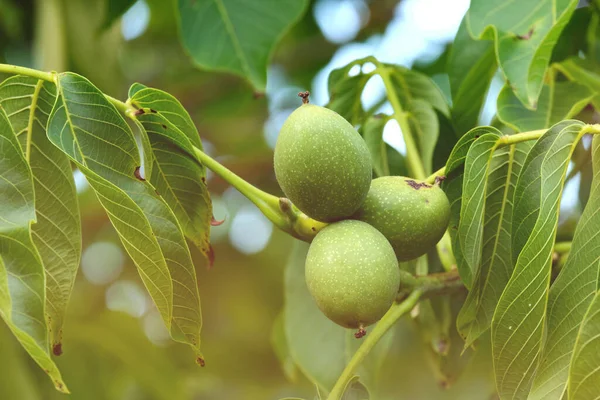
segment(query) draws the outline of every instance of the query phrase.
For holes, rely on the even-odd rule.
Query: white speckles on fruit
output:
[[[342,326],[355,329],[369,325],[380,319],[394,301],[400,282],[400,274],[397,261],[392,247],[382,234],[370,225],[359,221],[347,220],[331,224],[318,233],[311,245],[306,260],[306,280],[309,290],[322,312],[333,321]]]
[[[356,211],[366,197],[371,182],[372,172],[370,155],[366,145],[356,130],[342,117],[329,109],[309,104],[304,104],[292,113],[283,125],[275,147],[274,164],[277,179],[285,195],[302,211],[312,218],[326,222],[336,221],[350,216]]]
[[[399,260],[404,261],[416,258],[424,254],[436,244],[442,237],[448,225],[450,214],[450,205],[444,192],[436,185],[430,185],[403,177],[392,176],[378,178],[373,181],[365,202],[353,217],[370,224],[382,232],[392,245]]]

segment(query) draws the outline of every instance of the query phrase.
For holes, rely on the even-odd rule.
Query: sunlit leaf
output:
[[[534,373],[539,362],[545,325],[547,303],[551,272],[553,247],[557,226],[560,200],[570,157],[582,133],[583,124],[576,121],[563,121],[550,129],[538,140],[529,153],[521,172],[515,191],[515,197],[513,233],[513,254],[518,254],[513,274],[499,300],[492,322],[492,344],[497,388],[501,398],[520,398],[525,396],[529,391]],[[514,224],[519,225],[515,231]],[[529,218],[532,214],[536,218]]]
[[[450,52],[447,69],[450,82],[452,98],[452,106],[451,113],[454,126],[461,135],[478,125],[479,116],[491,81],[497,69],[497,65],[493,42],[484,40],[477,41],[471,38],[464,18],[457,33]]]
[[[199,355],[201,319],[199,298],[194,267],[182,230],[171,210],[149,182],[136,175],[140,164],[140,154],[131,130],[119,113],[92,84],[83,77],[70,73],[63,73],[58,76],[58,98],[48,124],[48,135],[51,141],[67,154],[78,166],[85,175],[105,209],[125,248],[134,261],[143,280],[173,338],[191,345]]]
[[[558,82],[552,80],[549,84],[544,84],[535,110],[528,110],[519,100],[509,86],[504,86],[498,97],[497,104],[497,117],[505,124],[517,131],[526,131],[547,128],[563,120],[574,116],[586,106],[592,99],[594,95],[592,91],[582,84],[570,81]]]
[[[59,371],[48,353],[49,344],[45,316],[45,276],[41,258],[32,240],[31,225],[36,219],[35,213],[33,177],[4,109],[0,106],[0,205],[0,279],[0,315],[24,348],[52,380],[57,390],[68,393]]]
[[[578,334],[569,375],[569,382],[568,393],[570,399],[587,400],[597,399],[600,392],[600,313],[600,291],[597,291],[583,319]]]
[[[9,116],[9,120],[29,161],[33,173],[35,194],[36,222],[32,227],[32,236],[41,257],[46,275],[46,317],[48,324],[51,345],[56,353],[60,355],[61,337],[64,316],[78,269],[81,252],[81,231],[79,210],[71,167],[68,157],[49,141],[46,136],[46,125],[56,97],[54,84],[28,77],[16,76],[8,79],[0,85],[0,102]]]
[[[478,38],[495,39],[496,52],[500,66],[520,102],[530,109],[535,107],[542,88],[543,79],[555,44],[577,5],[578,0],[526,0],[516,1],[494,0],[472,0],[467,16],[467,26],[474,37]]]
[[[178,100],[169,94],[157,89],[147,88],[135,83],[130,90],[130,102],[142,112],[137,118],[142,124],[149,137],[155,161],[150,179],[151,183],[172,209],[183,228],[187,237],[208,257],[210,250],[210,223],[212,215],[212,206],[206,183],[206,171],[204,166],[197,161],[192,147],[202,150],[202,145],[196,129],[190,117]]]
[[[264,91],[266,84],[266,70],[269,59],[277,43],[283,35],[303,14],[308,4],[307,0],[264,0],[260,1],[234,0],[178,0],[178,9],[181,38],[184,46],[196,64],[205,69],[228,71],[244,77],[259,91]]]
[[[570,363],[576,342],[581,342],[580,327],[588,308],[600,286],[600,266],[598,262],[598,248],[600,248],[600,236],[598,232],[600,217],[598,210],[600,206],[600,139],[595,137],[593,141],[593,154],[594,176],[589,200],[577,226],[568,258],[559,275],[550,290],[548,309],[548,331],[542,361],[535,379],[531,399],[562,399],[566,389]],[[600,365],[597,361],[588,365]],[[581,397],[569,397],[577,399]]]

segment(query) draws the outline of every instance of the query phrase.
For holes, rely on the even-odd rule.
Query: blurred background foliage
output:
[[[444,73],[448,50],[470,1],[461,0],[312,0],[305,15],[281,40],[269,65],[266,93],[257,93],[245,79],[229,74],[203,71],[194,66],[179,40],[175,0],[142,0],[121,2],[131,6],[118,20],[107,20],[109,4],[120,6],[117,0],[0,0],[0,62],[56,71],[74,71],[87,77],[105,93],[124,100],[130,83],[137,82],[168,91],[181,101],[193,118],[207,152],[252,184],[272,193],[281,194],[273,173],[272,154],[279,128],[291,111],[301,103],[295,93],[310,89],[312,102],[324,106],[328,100],[326,81],[330,71],[358,58],[373,55],[383,62],[397,63],[429,74],[449,98],[448,78]],[[209,173],[209,183],[217,219],[226,219],[223,225],[213,228],[212,240],[216,256],[215,266],[209,270],[197,250],[193,255],[197,267],[203,311],[203,350],[207,364],[203,369],[194,364],[187,347],[172,342],[106,216],[82,176],[77,178],[83,225],[83,259],[65,323],[64,355],[56,360],[75,399],[277,399],[291,395],[312,399],[317,391],[290,360],[280,332],[274,328],[284,304],[284,271],[293,247],[293,239],[276,229],[252,204],[222,180]],[[462,345],[451,325],[451,353],[443,362],[432,352],[425,333],[409,318],[404,318],[386,342],[385,357],[377,375],[380,399],[493,399],[493,381],[486,340],[482,340],[476,356],[460,356]],[[61,397],[4,326],[0,326],[0,399],[52,399]],[[498,75],[493,81],[479,122],[489,124],[495,113],[495,100],[504,82]],[[395,121],[386,124],[384,140],[401,153],[405,150]],[[561,205],[576,215],[579,209],[578,178],[569,182],[571,198],[565,197]],[[362,101],[373,106],[382,93],[382,84],[376,78],[367,84]],[[307,318],[304,341],[318,340],[318,335]],[[328,364],[327,354],[315,354],[321,363]],[[300,248],[291,261],[303,260]],[[390,113],[385,103],[380,111]]]

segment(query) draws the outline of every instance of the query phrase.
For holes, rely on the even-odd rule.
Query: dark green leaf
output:
[[[0,205],[0,279],[0,315],[24,348],[52,380],[57,390],[68,393],[59,371],[48,353],[48,338],[46,321],[44,312],[45,304],[45,276],[41,258],[32,239],[31,225],[36,219],[34,201],[33,177],[4,109],[0,106]]]
[[[33,172],[35,194],[36,222],[32,227],[32,237],[41,257],[46,275],[46,318],[48,322],[51,346],[59,352],[64,317],[79,265],[81,253],[81,228],[79,210],[70,162],[65,154],[50,142],[46,136],[46,125],[56,97],[56,89],[54,84],[28,77],[16,76],[8,79],[0,85],[0,102],[10,116],[9,120],[19,140]]]
[[[597,399],[600,391],[600,312],[600,291],[598,291],[592,301],[584,317],[579,330],[572,361],[571,367],[569,371],[569,382],[568,393],[570,399],[587,400]]]
[[[600,236],[597,231],[600,224],[600,215],[597,211],[600,207],[600,138],[594,137],[592,149],[593,153],[594,175],[590,198],[577,226],[568,258],[558,277],[550,290],[548,306],[548,331],[542,361],[536,376],[531,396],[532,399],[562,399],[565,392],[569,375],[569,366],[577,340],[582,342],[581,333],[584,329],[582,322],[590,304],[600,286],[600,267],[598,263],[598,248],[600,248]],[[588,397],[568,397],[573,399],[587,398]],[[596,362],[588,365],[600,365]],[[570,369],[576,368],[574,364]]]
[[[496,383],[501,398],[520,398],[526,396],[530,389],[534,373],[539,362],[545,325],[547,298],[550,281],[553,247],[557,227],[560,201],[568,164],[575,146],[583,132],[583,124],[576,121],[564,121],[550,128],[536,143],[528,155],[519,177],[515,193],[514,222],[521,224],[516,231],[520,236],[516,241],[513,227],[513,254],[518,254],[514,272],[499,300],[492,322],[492,342],[495,365]],[[531,195],[535,201],[531,201],[525,194],[534,191]],[[526,241],[522,247],[514,244]],[[527,218],[533,214],[536,218]],[[521,202],[526,201],[526,208]]]
[[[578,57],[572,57],[554,65],[555,68],[566,76],[570,80],[579,84],[587,86],[594,94],[592,101],[596,109],[600,109],[600,68],[597,63],[590,60],[582,59]]]
[[[472,0],[467,16],[467,24],[474,37],[495,38],[496,52],[500,66],[520,102],[524,103],[528,109],[534,108],[541,91],[545,73],[554,47],[560,34],[569,20],[578,3],[578,0],[526,0],[516,1],[494,0]]]
[[[378,114],[367,119],[361,127],[360,131],[371,155],[372,164],[376,176],[386,176],[390,175],[390,168],[389,168],[387,144],[382,140],[383,130],[389,120],[389,116]]]
[[[451,50],[447,68],[449,76],[452,96],[452,106],[451,113],[454,126],[460,135],[477,126],[480,113],[491,81],[497,69],[497,65],[493,42],[484,40],[474,40],[469,34],[465,17],[459,28]]]
[[[375,72],[363,73],[363,65],[376,62],[377,61],[372,57],[356,60],[341,68],[333,70],[328,77],[328,87],[330,98],[327,107],[337,112],[347,120],[354,125],[358,124],[365,118],[365,113],[361,101],[361,95],[367,83]],[[356,71],[356,74],[350,75],[350,71]]]
[[[409,103],[407,110],[409,114],[409,122],[413,133],[416,139],[417,145],[426,174],[430,175],[432,172],[433,156],[438,138],[439,130],[438,118],[431,104],[424,100],[420,99],[415,99]]]
[[[102,29],[107,29],[129,9],[137,0],[105,0],[105,14],[104,21],[102,25]]]
[[[266,84],[266,71],[270,56],[281,37],[303,14],[308,4],[307,0],[264,0],[260,1],[220,0],[178,0],[181,38],[184,46],[198,66],[212,70],[223,70],[245,77],[260,92],[264,91]]]

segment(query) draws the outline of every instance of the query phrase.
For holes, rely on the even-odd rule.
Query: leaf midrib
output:
[[[231,38],[234,49],[236,54],[240,60],[242,68],[248,76],[252,76],[251,70],[247,60],[244,54],[239,41],[235,32],[234,28],[223,0],[214,0],[216,6],[222,18],[225,27]]]

